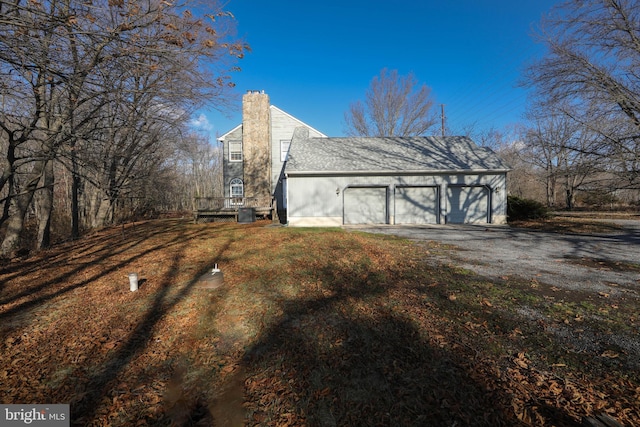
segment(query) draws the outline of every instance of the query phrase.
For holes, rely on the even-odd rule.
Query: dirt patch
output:
[[[595,269],[604,269],[610,271],[629,272],[640,273],[640,264],[612,260],[601,258],[588,258],[584,257],[580,258],[569,256],[564,257],[567,261],[579,265]]]

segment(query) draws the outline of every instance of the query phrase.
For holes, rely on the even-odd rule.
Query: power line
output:
[[[512,59],[493,72],[481,85],[470,83],[448,99],[448,105],[452,107],[458,117],[477,117],[482,120],[495,119],[500,117],[506,113],[507,109],[523,99],[524,94],[518,94],[514,97],[510,96],[516,89],[514,85],[515,79],[512,80],[511,85],[502,85],[507,77],[518,72],[524,61],[523,57],[532,52],[533,45],[522,51],[514,49],[506,55]],[[504,102],[506,98],[510,100]]]

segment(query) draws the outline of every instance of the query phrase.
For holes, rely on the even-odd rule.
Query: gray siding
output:
[[[313,138],[324,137],[324,135],[304,123],[281,110],[271,105],[271,141],[272,163],[272,186],[275,188],[281,176],[284,164],[281,160],[280,152],[281,154],[280,141],[285,140],[291,140],[296,127],[305,127],[309,129],[309,137]]]
[[[291,141],[294,131],[296,127],[305,127],[309,129],[309,136],[314,138],[325,137],[325,135],[310,127],[304,123],[276,107],[271,106],[271,155],[272,187],[273,195],[279,208],[285,207],[283,184],[285,163],[281,159],[281,140]]]
[[[439,223],[443,223],[449,211],[448,188],[462,185],[471,186],[485,186],[491,193],[489,200],[491,211],[490,220],[494,223],[504,223],[506,219],[506,173],[488,174],[472,174],[438,175],[431,174],[404,176],[304,176],[292,175],[288,177],[288,218],[291,225],[305,225],[311,222],[322,224],[343,224],[344,193],[347,188],[367,186],[372,187],[386,187],[389,195],[388,222],[393,224],[397,223],[394,215],[397,209],[396,199],[406,192],[406,187],[431,187],[438,190],[437,212],[433,213],[426,198],[421,201],[425,204],[425,216],[428,222],[431,215],[436,216]],[[407,207],[400,201],[400,210]],[[477,205],[473,208],[477,211]]]
[[[224,190],[223,197],[230,197],[230,181],[235,178],[240,178],[244,181],[244,167],[243,169],[244,162],[229,162],[229,141],[242,141],[242,127],[240,126],[225,136],[223,143],[223,164]]]

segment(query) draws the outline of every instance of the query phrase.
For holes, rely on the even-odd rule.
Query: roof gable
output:
[[[231,134],[235,132],[242,127],[242,124],[239,124],[229,131],[222,135],[217,138],[217,140],[222,142],[223,141]]]
[[[303,126],[308,128],[320,137],[327,137],[323,133],[305,123],[279,108],[271,104],[269,107],[271,115],[272,115],[276,112],[285,116],[296,123],[295,127],[299,126]],[[218,141],[223,141],[230,135],[235,132],[240,128],[242,128],[242,123],[217,138]]]
[[[454,171],[458,172],[485,171],[505,172],[510,169],[490,148],[477,146],[469,137],[373,137],[315,138],[294,141],[291,146],[285,172],[290,174],[303,173],[338,173],[342,172],[353,173],[435,172]]]
[[[300,127],[300,126],[308,128],[311,131],[316,134],[320,137],[327,137],[323,133],[303,122],[290,114],[275,106],[271,104],[270,111],[272,115],[277,112],[285,116],[289,119],[296,123],[296,127]]]

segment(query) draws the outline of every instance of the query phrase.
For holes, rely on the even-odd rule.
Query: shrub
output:
[[[604,191],[586,191],[581,194],[580,200],[586,205],[590,207],[600,208],[605,207],[610,207],[615,204],[616,204],[620,201],[613,193]]]
[[[526,199],[515,196],[508,196],[507,205],[507,211],[508,221],[539,219],[549,218],[549,212],[546,206],[539,202],[531,199]]]

